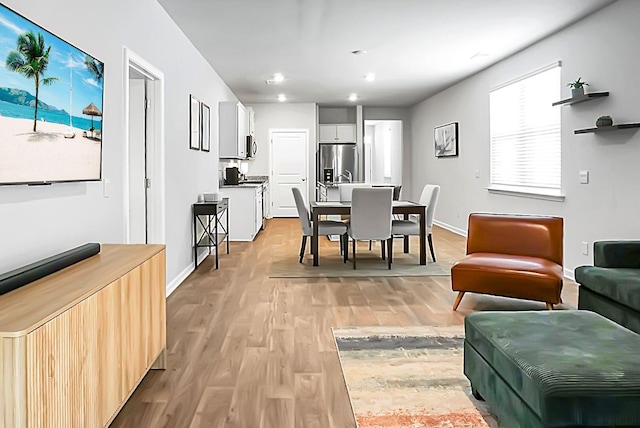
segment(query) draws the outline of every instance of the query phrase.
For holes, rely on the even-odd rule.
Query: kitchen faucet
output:
[[[346,175],[345,174],[341,174],[337,177],[343,177],[347,178],[347,179],[350,184],[353,180],[353,176],[351,172],[351,171],[345,169]]]

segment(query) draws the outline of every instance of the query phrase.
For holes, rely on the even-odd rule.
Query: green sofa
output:
[[[580,266],[575,269],[575,280],[580,284],[578,308],[595,312],[635,332],[640,334],[640,241],[596,241],[594,245],[594,266]]]

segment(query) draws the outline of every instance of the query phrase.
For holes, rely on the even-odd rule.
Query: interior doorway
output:
[[[164,121],[163,117],[164,81],[163,73],[125,47],[124,100],[125,124],[125,173],[124,199],[125,243],[165,243],[165,215],[164,192],[165,185],[164,154]]]
[[[387,184],[402,185],[402,169],[403,165],[402,160],[403,155],[402,150],[403,145],[402,140],[402,120],[364,120],[364,159],[365,169],[364,174],[365,182],[377,184]]]
[[[271,151],[270,161],[271,167],[270,185],[271,213],[271,217],[299,217],[292,191],[292,187],[298,187],[306,201],[308,201],[308,145],[309,137],[308,130],[270,130]]]

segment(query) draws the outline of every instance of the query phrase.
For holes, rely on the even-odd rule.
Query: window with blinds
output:
[[[560,98],[561,82],[560,65],[554,65],[521,78],[492,91],[490,95],[490,190],[499,190],[555,196],[561,194],[561,109],[551,105]]]

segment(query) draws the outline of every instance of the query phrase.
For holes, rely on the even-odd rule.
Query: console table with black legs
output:
[[[218,270],[218,249],[219,245],[226,240],[226,253],[229,254],[229,233],[228,198],[224,198],[220,201],[214,202],[200,202],[193,204],[193,225],[194,247],[194,264],[196,269],[198,266],[198,248],[204,247],[209,249],[209,254],[211,254],[211,249],[215,247],[215,266]],[[197,232],[197,226],[198,222],[202,226],[203,230],[199,235]],[[226,220],[224,225],[221,220],[224,213]],[[221,233],[218,229],[222,229]]]

